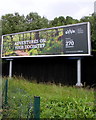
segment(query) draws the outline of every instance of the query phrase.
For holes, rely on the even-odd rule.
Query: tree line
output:
[[[45,17],[43,16],[42,18],[38,13],[34,12],[31,12],[27,15],[26,16],[22,15],[20,15],[20,14],[16,12],[17,13],[12,14],[8,14],[2,15],[2,16],[0,20],[1,24],[2,22],[2,33],[3,35],[6,34],[21,32],[33,30],[44,28],[48,28],[58,26],[66,25],[70,24],[74,24],[84,22],[90,22],[91,26],[91,36],[92,50],[95,50],[96,52],[96,15],[93,13],[92,15],[83,17],[79,20],[75,19],[70,16],[67,16],[66,18],[63,16],[56,17],[52,20],[49,20]]]

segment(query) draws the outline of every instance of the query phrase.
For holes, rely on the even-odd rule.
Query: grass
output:
[[[52,84],[51,83],[45,84],[41,83],[37,84],[36,82],[30,82],[24,79],[20,78],[13,78],[9,80],[8,99],[8,110],[7,112],[3,112],[3,115],[7,118],[26,118],[28,115],[28,106],[31,106],[32,108],[33,98],[35,96],[40,96],[40,118],[62,118],[96,118],[95,113],[94,100],[95,102],[94,95],[94,89],[79,88],[73,87],[64,86]],[[5,77],[3,80],[3,84],[4,83]]]

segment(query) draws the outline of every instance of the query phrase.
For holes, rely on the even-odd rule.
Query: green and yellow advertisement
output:
[[[63,29],[52,29],[54,30],[41,31],[31,32],[27,33],[19,34],[4,36],[3,39],[3,54],[2,52],[3,57],[8,56],[24,56],[41,55],[47,55],[62,54],[63,52]]]

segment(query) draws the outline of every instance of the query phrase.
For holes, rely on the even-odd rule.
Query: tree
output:
[[[9,14],[3,15],[1,19],[2,25],[2,34],[8,34],[13,33],[26,31],[38,29],[45,28],[49,27],[48,26],[48,19],[44,17],[42,17],[36,13],[29,13],[26,17],[23,15],[20,16],[19,13],[15,13],[13,14]]]
[[[91,37],[92,49],[95,50],[96,50],[96,15],[94,14],[90,15],[92,16],[86,16],[80,19],[80,22],[90,22],[91,26]]]
[[[6,34],[19,32],[27,30],[26,29],[25,23],[25,19],[24,15],[20,16],[19,13],[14,13],[16,14],[7,14],[1,17],[3,18],[1,18],[2,24],[2,34]]]
[[[26,17],[26,22],[27,30],[32,30],[44,28],[48,27],[48,22],[47,18],[43,17],[42,18],[39,14],[38,16],[38,13],[34,13],[33,12],[29,13]]]
[[[77,19],[73,19],[72,17],[68,16],[66,18],[66,24],[65,22],[66,25],[71,24],[75,24],[79,22]]]
[[[57,17],[53,19],[55,20],[50,21],[50,25],[51,27],[54,26],[60,26],[65,25],[78,23],[79,21],[76,19],[71,18],[73,17],[68,16],[65,18],[62,16],[58,17],[57,19]]]
[[[95,50],[96,52],[96,14],[92,14],[91,21],[91,28],[92,34],[91,32],[92,45],[93,50]]]
[[[50,21],[50,25],[51,27],[56,26],[58,26],[65,25],[65,21],[66,22],[64,17],[62,16],[58,17],[59,18],[55,17],[54,20]]]

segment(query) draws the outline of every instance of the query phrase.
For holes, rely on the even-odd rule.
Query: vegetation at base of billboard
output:
[[[95,114],[96,109],[94,105],[94,89],[78,88],[74,87],[61,86],[61,84],[57,85],[56,85],[52,83],[45,84],[41,83],[37,84],[36,82],[30,82],[24,79],[18,78],[11,78],[13,79],[9,79],[9,82],[8,87],[9,85],[8,92],[8,107],[6,111],[3,111],[3,114],[5,118],[27,118],[28,112],[28,106],[31,106],[32,108],[32,104],[33,96],[40,96],[40,118],[53,118],[57,119],[66,118],[91,118],[89,119],[94,118],[96,117]],[[30,114],[32,113],[32,109],[31,108]],[[4,80],[7,78],[4,78],[3,81],[4,83]]]

